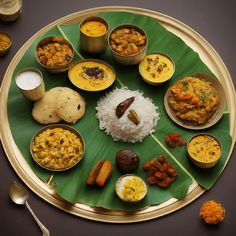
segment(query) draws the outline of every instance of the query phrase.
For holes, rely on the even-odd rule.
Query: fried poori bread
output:
[[[62,93],[61,92],[57,98],[57,112],[58,116],[62,118],[65,121],[69,123],[75,123],[84,115],[85,111],[85,101],[81,95],[72,89],[67,88],[65,89],[64,89]]]
[[[57,106],[57,98],[58,94],[62,91],[62,87],[58,87],[54,88],[49,90],[50,91],[45,92],[44,96],[41,99],[34,103],[34,108],[33,106],[32,114],[33,118],[38,122],[42,124],[46,124],[55,123],[61,121],[61,119],[57,114],[56,110]]]
[[[33,118],[38,122],[42,124],[47,124],[61,122],[59,121],[63,120],[69,123],[74,123],[80,119],[84,115],[85,111],[85,101],[80,94],[73,90],[67,87],[55,87],[46,92],[42,98],[39,101],[35,102],[32,112]]]

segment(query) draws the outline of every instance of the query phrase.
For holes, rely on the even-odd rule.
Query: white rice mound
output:
[[[143,138],[152,133],[155,132],[155,127],[159,119],[159,114],[157,111],[158,107],[153,104],[150,98],[145,98],[142,92],[138,91],[132,91],[125,88],[117,88],[107,94],[98,101],[96,107],[97,113],[96,115],[99,120],[99,125],[100,129],[104,130],[106,134],[111,135],[114,141],[122,140],[122,141],[131,143],[142,142]],[[129,98],[133,96],[135,97],[134,101],[125,112],[122,117],[118,119],[115,113],[116,108],[118,104]],[[130,109],[134,109],[140,118],[140,124],[136,125],[127,117]]]

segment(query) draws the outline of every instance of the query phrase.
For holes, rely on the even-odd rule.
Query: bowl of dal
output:
[[[141,75],[143,80],[152,85],[160,85],[169,80],[173,75],[175,70],[175,66],[174,62],[168,55],[161,53],[151,53],[153,54],[146,55],[139,65],[139,72]]]
[[[89,53],[100,53],[106,50],[107,46],[107,42],[108,32],[109,27],[107,21],[104,19],[100,17],[95,16],[91,16],[86,18],[81,22],[80,27],[80,45],[81,49]]]
[[[222,153],[222,147],[220,141],[215,137],[209,134],[202,133],[200,134],[195,135],[188,141],[187,148],[188,154],[191,161],[197,166],[204,169],[209,168],[210,168],[216,165],[220,158]]]
[[[73,85],[74,85],[78,88],[85,91],[96,92],[104,90],[111,86],[114,82],[116,78],[116,75],[114,69],[107,63],[101,60],[93,59],[85,59],[77,62],[71,66],[68,72],[68,76]]]

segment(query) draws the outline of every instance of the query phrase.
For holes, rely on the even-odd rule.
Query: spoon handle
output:
[[[25,204],[26,207],[29,211],[39,226],[43,233],[43,236],[50,236],[50,233],[48,229],[42,224],[33,211],[27,201]]]

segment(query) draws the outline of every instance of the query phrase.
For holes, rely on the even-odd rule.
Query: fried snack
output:
[[[100,187],[102,187],[106,184],[105,183],[110,175],[112,170],[112,165],[110,161],[108,160],[99,160],[95,165],[89,174],[89,175],[86,181],[86,184],[92,186],[96,184]]]
[[[112,165],[110,161],[109,160],[105,160],[100,170],[96,179],[96,184],[101,187],[103,187],[105,183],[110,175],[112,170]]]
[[[174,148],[178,146],[184,146],[186,143],[185,142],[179,134],[178,132],[173,132],[175,133],[171,133],[166,136],[165,139],[166,144],[170,147],[173,147]]]
[[[161,156],[150,161],[145,162],[143,168],[144,170],[148,172],[148,183],[151,185],[157,185],[162,188],[166,188],[170,186],[175,180],[177,176],[177,172],[175,168],[168,162],[167,162],[165,157],[161,155]]]
[[[224,220],[225,214],[225,210],[221,205],[220,203],[214,200],[210,200],[203,203],[203,204],[200,210],[200,216],[205,223],[210,224],[217,224]]]
[[[88,179],[87,177],[86,184],[89,185],[94,185],[95,183],[96,177],[97,177],[100,170],[104,162],[103,160],[99,160],[95,165],[92,170],[89,174]]]

